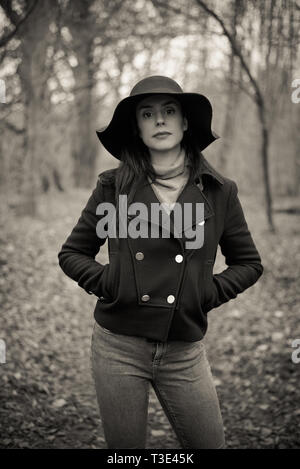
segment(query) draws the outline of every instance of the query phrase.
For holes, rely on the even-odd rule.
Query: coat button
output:
[[[150,297],[149,295],[143,295],[141,298],[142,301],[145,302],[149,301]]]
[[[167,302],[170,304],[174,303],[175,299],[176,298],[172,295],[169,295],[167,298]]]
[[[176,255],[175,260],[177,263],[181,263],[183,260],[183,256],[179,254],[180,255]]]
[[[138,260],[143,260],[144,258],[144,254],[142,252],[138,252],[135,254],[135,258]]]

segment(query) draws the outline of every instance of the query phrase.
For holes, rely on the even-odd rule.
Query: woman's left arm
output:
[[[229,197],[225,219],[224,231],[219,242],[222,254],[224,255],[226,264],[229,267],[222,272],[214,275],[213,280],[217,288],[219,299],[215,302],[221,304],[235,298],[240,293],[254,284],[263,273],[263,268],[260,257],[248,228],[240,201],[238,197],[238,189],[235,182],[231,180],[231,189]]]

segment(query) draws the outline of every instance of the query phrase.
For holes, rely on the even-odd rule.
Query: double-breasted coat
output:
[[[195,341],[203,339],[207,329],[207,312],[234,298],[257,281],[263,271],[261,259],[248,228],[238,196],[238,190],[235,182],[216,171],[202,155],[198,174],[192,174],[176,202],[183,207],[183,203],[204,203],[204,220],[193,210],[189,229],[204,222],[204,244],[191,250],[186,248],[185,226],[177,227],[173,217],[171,227],[171,235],[167,237],[151,238],[118,238],[108,237],[109,264],[103,265],[97,262],[95,257],[107,239],[98,237],[96,229],[98,223],[102,216],[96,213],[98,205],[107,201],[115,206],[114,184],[113,180],[116,170],[108,170],[111,175],[111,183],[104,182],[102,172],[98,178],[97,185],[84,208],[78,221],[58,254],[59,264],[63,271],[88,293],[97,295],[98,299],[94,312],[95,320],[104,327],[116,333],[144,337],[160,341],[174,340]],[[132,202],[142,202],[148,207],[159,202],[145,175],[136,191]],[[218,246],[219,244],[227,266],[223,272],[214,274],[213,270]],[[140,223],[153,223],[145,219],[140,215]],[[181,236],[174,236],[175,229],[181,231]]]

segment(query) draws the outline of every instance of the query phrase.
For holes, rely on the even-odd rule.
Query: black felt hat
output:
[[[99,139],[108,152],[118,159],[121,159],[121,154],[122,150],[128,141],[128,135],[133,132],[130,123],[130,115],[135,112],[135,107],[140,100],[150,95],[157,94],[163,94],[174,95],[181,104],[188,122],[189,132],[197,142],[200,152],[204,149],[219,137],[211,128],[212,116],[212,107],[208,98],[201,94],[184,92],[177,82],[170,78],[163,76],[150,76],[139,81],[132,89],[130,95],[119,102],[115,110],[112,118],[109,124],[96,132]]]

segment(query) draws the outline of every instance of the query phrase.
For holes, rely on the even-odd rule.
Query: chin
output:
[[[171,151],[176,148],[178,144],[177,143],[173,144],[168,144],[163,142],[159,145],[155,145],[150,148],[156,151]]]
[[[163,146],[158,146],[154,148],[153,149],[153,150],[160,151],[169,151],[173,149],[175,147],[171,146],[165,146],[161,145]]]

